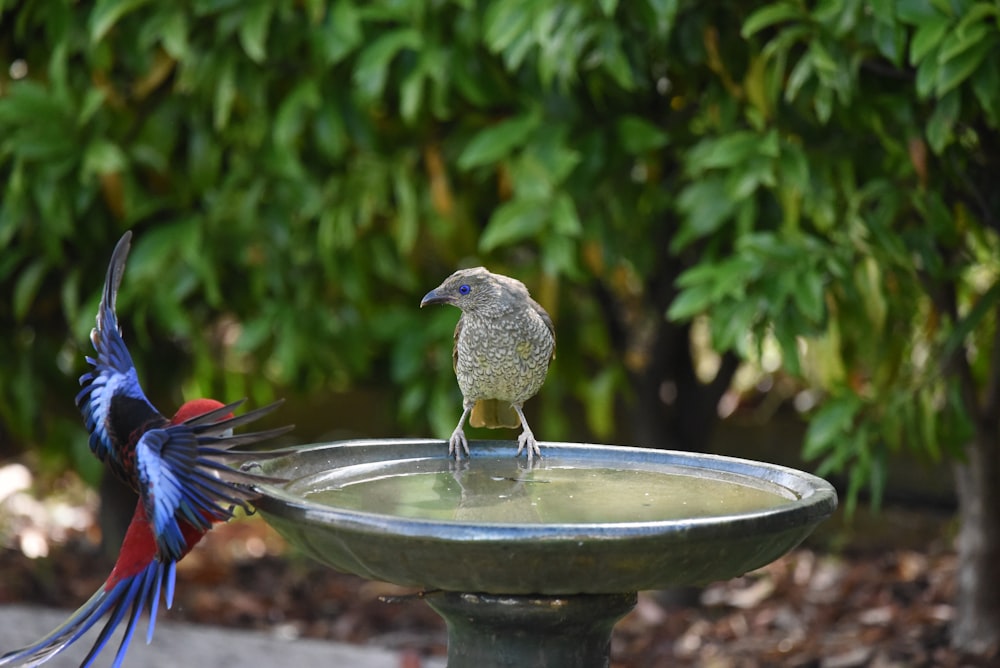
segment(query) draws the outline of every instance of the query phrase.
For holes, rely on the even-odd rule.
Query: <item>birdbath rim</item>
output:
[[[627,446],[550,442],[542,442],[542,463],[571,462],[581,466],[611,462],[633,468],[682,467],[690,474],[732,475],[787,489],[793,498],[763,510],[705,517],[641,522],[573,523],[479,522],[415,518],[334,507],[314,502],[291,490],[295,482],[329,469],[389,461],[446,460],[447,441],[432,439],[359,439],[299,446],[285,450],[279,458],[259,461],[263,473],[294,479],[287,485],[261,484],[256,508],[281,534],[315,558],[341,571],[403,585],[457,591],[475,591],[509,594],[615,593],[726,579],[765,565],[793,548],[837,508],[837,496],[832,485],[818,477],[783,466],[732,457]],[[471,441],[472,457],[464,466],[475,467],[478,459],[513,458],[512,441]]]
[[[771,483],[796,495],[785,503],[766,509],[693,518],[628,522],[560,522],[543,524],[518,522],[476,522],[403,517],[397,515],[342,508],[310,501],[288,490],[288,484],[258,484],[257,489],[267,497],[282,500],[292,508],[307,512],[312,519],[353,522],[408,535],[431,533],[439,537],[456,532],[467,524],[476,536],[489,538],[494,528],[507,539],[531,540],[538,537],[552,538],[582,529],[602,535],[622,535],[668,530],[690,532],[701,526],[716,526],[727,518],[765,522],[770,518],[781,518],[786,521],[790,506],[796,506],[801,518],[826,517],[837,508],[837,495],[832,485],[822,478],[782,465],[723,455],[618,445],[568,442],[540,441],[544,455],[538,466],[569,460],[578,464],[604,459],[607,455],[630,468],[650,464],[734,475]],[[352,439],[292,446],[279,451],[288,457],[302,457],[336,448],[343,466],[351,466],[381,460],[381,455],[369,455],[387,448],[406,459],[444,458],[449,442],[438,439],[394,438],[390,439]],[[471,457],[462,459],[458,463],[491,457],[511,457],[515,440],[470,440]],[[369,456],[344,455],[345,451],[354,448],[365,450]],[[270,475],[276,466],[261,463]],[[399,447],[412,448],[412,452],[395,451]],[[316,472],[308,469],[306,476]]]

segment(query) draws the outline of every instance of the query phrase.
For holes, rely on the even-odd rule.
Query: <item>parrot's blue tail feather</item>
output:
[[[110,613],[109,618],[90,651],[82,663],[82,667],[92,666],[98,655],[104,648],[127,613],[129,617],[125,633],[117,651],[113,665],[119,667],[124,658],[138,621],[144,610],[149,610],[149,628],[147,642],[151,639],[154,628],[159,596],[163,583],[169,584],[173,575],[174,563],[165,564],[156,559],[134,576],[123,579],[110,588],[103,586],[62,624],[47,635],[33,644],[0,656],[0,667],[37,666],[45,663],[87,633],[97,622]]]

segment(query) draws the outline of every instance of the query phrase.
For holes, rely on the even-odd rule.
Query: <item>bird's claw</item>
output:
[[[448,455],[453,456],[457,460],[461,459],[461,451],[464,450],[466,456],[471,457],[467,439],[462,429],[459,428],[454,431],[449,440],[449,446]]]
[[[515,456],[519,457],[522,451],[526,449],[528,462],[531,462],[536,454],[540,459],[542,456],[538,444],[532,432],[526,426],[518,438],[518,449]]]

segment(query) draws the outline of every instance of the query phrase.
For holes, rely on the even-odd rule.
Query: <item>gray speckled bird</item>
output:
[[[541,452],[522,411],[524,402],[536,394],[544,382],[550,361],[555,356],[555,340],[553,323],[546,311],[530,297],[528,290],[520,281],[478,267],[457,271],[423,297],[420,306],[441,303],[454,305],[462,311],[454,336],[453,365],[463,397],[463,413],[449,440],[449,455],[461,456],[459,445],[469,455],[469,449],[463,426],[467,418],[472,427],[513,428],[524,425],[518,440],[517,456],[526,448],[529,461]]]

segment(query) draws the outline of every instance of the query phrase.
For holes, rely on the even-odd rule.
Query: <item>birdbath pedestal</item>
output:
[[[770,563],[796,546],[837,507],[836,493],[827,481],[793,469],[737,458],[630,447],[542,442],[543,459],[530,464],[513,456],[516,446],[511,441],[473,441],[471,458],[456,462],[446,457],[447,443],[439,440],[384,439],[335,442],[291,448],[282,456],[250,465],[264,474],[288,479],[284,485],[261,485],[257,509],[278,532],[309,555],[339,571],[423,590],[426,602],[448,622],[448,668],[608,666],[612,627],[635,606],[636,592],[729,579]]]

